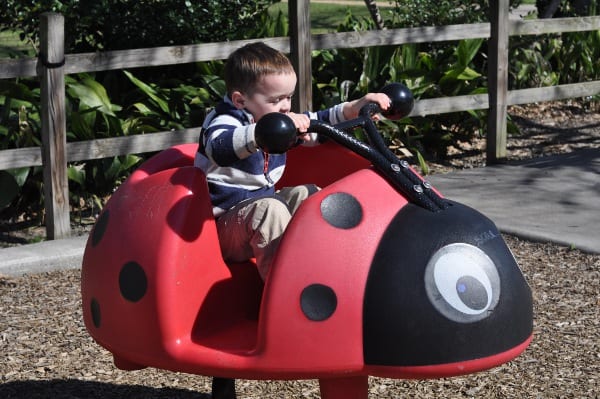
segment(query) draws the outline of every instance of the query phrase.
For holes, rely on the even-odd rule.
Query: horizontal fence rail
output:
[[[130,154],[156,152],[175,145],[198,142],[199,129],[196,128],[127,136],[66,143],[67,162],[72,162],[105,158]],[[0,170],[43,165],[40,147],[25,147],[0,151]]]
[[[229,42],[167,47],[65,55],[65,74],[70,74],[142,67],[179,64],[224,59],[237,48],[255,39]],[[312,50],[356,47],[364,47],[483,38],[490,38],[490,23],[485,23],[437,27],[395,29],[373,32],[349,32],[311,35]],[[537,88],[513,90],[508,92],[508,105],[512,105],[590,96],[600,93],[600,81],[592,81],[579,83]],[[540,20],[510,21],[510,35],[537,35],[567,31],[596,30],[600,29],[600,17]],[[474,95],[417,100],[411,116],[422,116],[489,108],[489,99],[487,94]],[[36,147],[0,151],[0,170],[19,167],[41,165],[40,149]],[[32,57],[18,60],[0,60],[0,78],[32,77],[38,75],[37,70],[38,59]],[[269,45],[288,54],[290,50],[288,37],[260,39]],[[135,139],[135,143],[143,149],[149,147],[143,142],[156,140],[156,135],[170,132],[147,134]],[[194,141],[189,134],[175,136],[183,140],[177,139],[162,141],[166,146],[176,143],[185,143]],[[90,154],[90,159],[113,156],[122,154],[117,148],[113,153],[105,152],[94,155]],[[118,147],[121,140],[126,147],[133,140],[128,137],[114,138],[114,148]],[[139,153],[156,151],[167,147],[151,146],[152,150],[135,151]],[[68,157],[68,161],[83,160],[87,159]]]
[[[139,135],[109,138],[67,143],[67,161],[72,162],[97,159],[135,153],[145,153],[159,151],[174,145],[197,142],[199,133],[198,129],[184,129]],[[597,95],[600,91],[600,81],[587,82],[547,87],[513,90],[508,92],[508,105],[514,105],[559,100]],[[450,102],[447,98],[424,99],[416,101],[413,109],[409,116],[425,116],[456,112],[467,110],[480,110],[489,109],[489,96],[486,94],[454,96]],[[41,147],[25,147],[0,151],[0,170],[33,166],[42,166]]]
[[[73,54],[66,54],[64,73],[70,74],[142,67],[172,65],[225,59],[238,47],[258,39],[178,46]],[[418,43],[452,41],[481,38],[490,39],[490,22],[473,24],[393,29],[379,31],[343,32],[311,35],[311,50],[317,50],[398,45]],[[510,36],[551,34],[555,33],[600,30],[600,16],[587,17],[508,21]],[[0,79],[38,76],[38,57],[30,57],[19,59],[8,59],[0,60]],[[272,47],[286,53],[290,52],[289,37],[259,39]]]
[[[66,74],[181,64],[225,59],[241,45],[259,40],[291,56],[297,71],[299,84],[298,90],[299,110],[311,109],[310,50],[404,45],[415,43],[453,41],[482,38],[490,39],[489,52],[490,62],[488,94],[482,94],[417,100],[411,116],[422,116],[470,110],[490,109],[490,116],[487,146],[488,162],[493,162],[506,156],[506,106],[597,95],[600,91],[600,81],[596,81],[508,91],[507,86],[507,45],[509,36],[550,34],[568,32],[600,30],[600,16],[588,17],[527,20],[508,20],[509,0],[499,0],[493,3],[491,23],[393,29],[361,32],[346,32],[311,35],[307,13],[298,10],[308,10],[308,0],[290,0],[288,4],[290,13],[290,37],[266,38],[225,42],[76,54],[52,55],[63,57],[64,64],[52,71],[50,81]],[[68,143],[58,144],[57,153],[60,159],[57,163],[55,154],[43,154],[43,147],[29,147],[0,151],[0,170],[31,166],[42,166],[50,171],[43,184],[65,189],[66,181],[55,183],[55,174],[66,174],[66,163],[137,153],[155,152],[177,144],[196,142],[198,129],[181,130]],[[17,59],[0,60],[0,80],[22,77],[42,77],[50,71],[42,56]],[[69,235],[68,214],[63,204],[56,204],[56,194],[51,190],[49,194],[53,199],[45,204],[47,212],[54,220],[47,221],[47,236],[51,239]],[[65,116],[50,114],[48,124],[59,122],[57,129],[59,133]],[[58,99],[42,98],[42,109]],[[49,209],[49,202],[62,206],[59,210]],[[54,33],[40,32],[51,39]]]

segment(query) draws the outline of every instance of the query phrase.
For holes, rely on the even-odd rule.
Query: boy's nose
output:
[[[280,112],[283,113],[287,113],[291,111],[291,100],[284,100],[286,101],[282,101],[281,106]]]

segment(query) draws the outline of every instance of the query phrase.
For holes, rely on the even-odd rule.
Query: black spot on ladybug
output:
[[[345,193],[335,193],[325,197],[321,203],[321,213],[323,218],[331,225],[338,228],[347,229],[355,227],[361,222],[363,215],[362,208],[358,200],[352,195]]]
[[[93,323],[96,328],[99,328],[101,324],[101,314],[99,302],[94,298],[93,297],[90,303],[90,309]]]
[[[313,321],[323,321],[327,319],[335,312],[337,305],[337,297],[332,288],[321,284],[313,284],[308,286],[302,291],[300,301],[301,309],[307,318]]]
[[[97,246],[103,237],[107,229],[110,215],[108,210],[104,210],[106,211],[102,212],[95,225],[92,234],[92,245],[93,247]]]
[[[145,272],[141,266],[135,262],[128,262],[123,267],[119,275],[119,285],[122,296],[126,299],[132,302],[136,302],[143,298],[147,290],[147,278]]]

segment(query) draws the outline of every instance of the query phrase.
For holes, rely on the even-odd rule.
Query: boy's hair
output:
[[[225,65],[224,74],[227,92],[231,95],[234,91],[239,91],[251,95],[260,79],[266,75],[275,74],[280,74],[295,73],[292,65],[289,59],[282,53],[261,42],[247,44],[236,50],[229,56]]]

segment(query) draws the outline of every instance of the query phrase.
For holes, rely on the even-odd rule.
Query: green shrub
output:
[[[394,9],[391,13],[391,20],[390,25],[394,27],[444,26],[447,25],[472,23],[483,22],[489,22],[489,0],[481,0],[477,1],[467,0],[430,0],[406,1],[394,0],[395,5]],[[523,0],[510,0],[510,7],[515,8],[521,4]]]
[[[65,76],[67,136],[69,142],[156,132],[193,127],[201,125],[205,108],[210,104],[214,104],[224,93],[224,81],[219,77],[223,62],[206,62],[198,65],[199,73],[195,82],[170,79],[170,86],[144,82],[128,71],[117,72],[131,82],[127,91],[119,91],[121,104],[116,104],[102,84],[91,73]],[[38,79],[22,79],[17,81],[0,80],[0,149],[40,146],[41,142],[40,103]],[[128,155],[104,159],[76,162],[69,165],[68,172],[72,204],[80,204],[82,197],[85,202],[99,205],[99,199],[108,195],[145,156]],[[0,198],[0,208],[13,204],[12,214],[24,211],[23,207],[30,207],[29,213],[36,214],[44,202],[35,199],[42,196],[41,186],[42,180],[41,167],[5,171],[0,174],[0,179],[7,188]]]
[[[509,60],[509,88],[514,89],[549,86],[553,85],[575,83],[600,79],[600,68],[598,68],[598,59],[600,59],[600,30],[595,31],[575,32],[537,36],[517,37],[511,38]]]
[[[369,91],[375,91],[392,81],[402,82],[410,88],[416,98],[420,99],[482,93],[486,92],[485,62],[486,58],[482,53],[484,46],[484,39],[475,39],[437,45],[423,44],[411,44],[399,46],[329,50],[314,52],[313,72],[316,82],[314,89],[315,97],[313,104],[322,104],[327,106],[337,102],[358,97]],[[486,113],[479,111],[431,115],[425,118],[408,118],[396,124],[387,123],[382,129],[385,136],[391,142],[400,139],[420,159],[427,157],[444,158],[448,147],[461,141],[469,141],[475,134],[481,134],[486,124]],[[338,29],[343,31],[372,29],[373,22],[364,18],[358,19],[349,14],[344,24]]]
[[[62,13],[65,17],[66,52],[85,52],[99,50],[111,50],[224,41],[240,37],[243,33],[256,28],[256,22],[265,11],[276,0],[240,0],[230,1],[208,0],[37,0],[4,0],[3,11],[0,15],[0,29],[11,29],[21,31],[23,36],[36,43],[38,39],[39,17],[42,12],[52,11]]]

